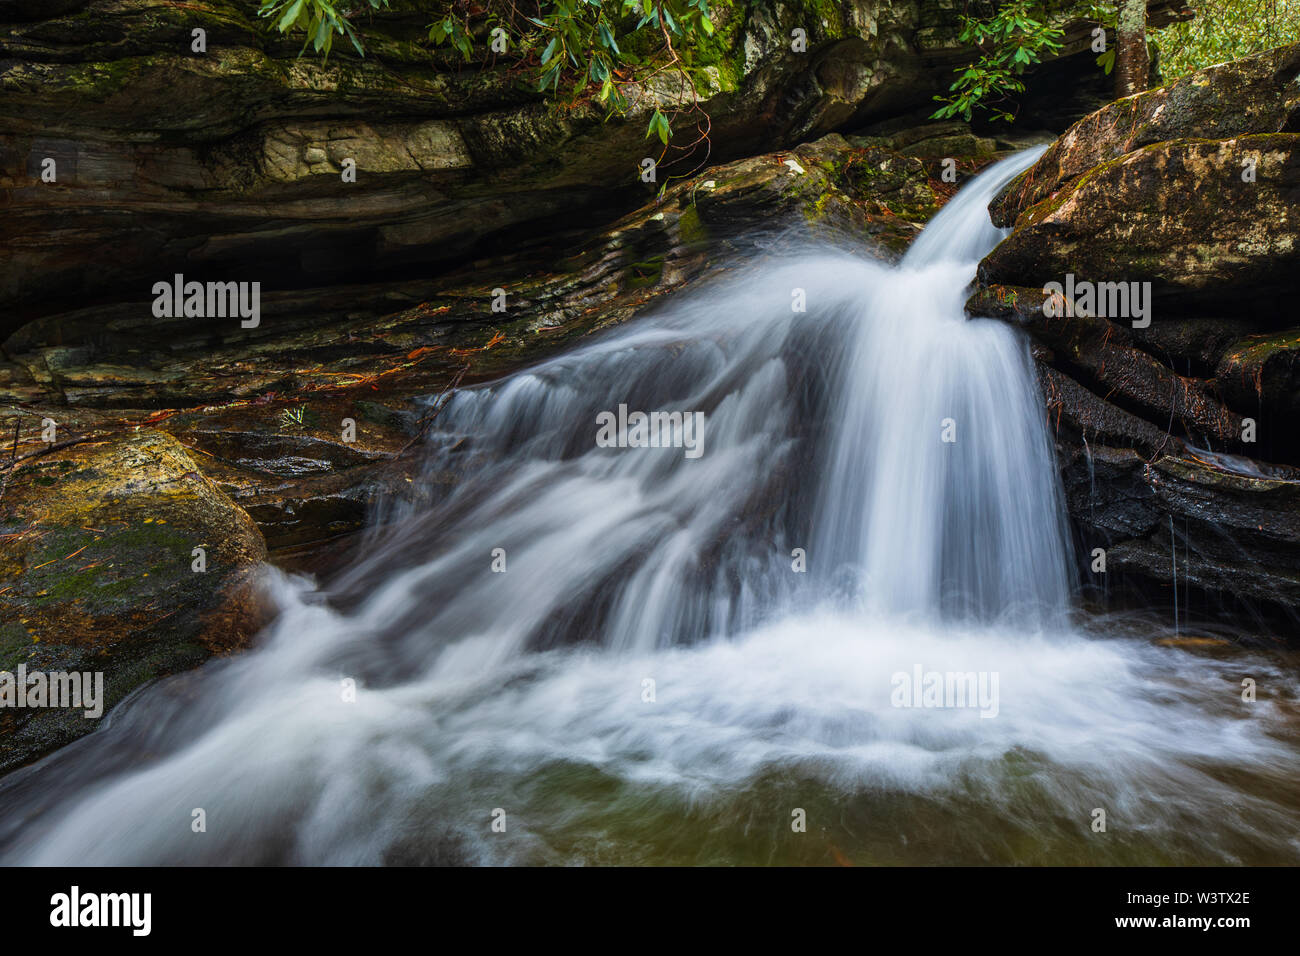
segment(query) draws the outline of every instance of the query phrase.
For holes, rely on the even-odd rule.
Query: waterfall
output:
[[[988,220],[987,203],[1006,180],[1032,163],[1040,149],[1001,162],[953,200],[910,249],[901,267],[854,300],[859,313],[839,374],[840,395],[830,412],[838,424],[821,494],[817,536],[823,558],[837,564],[859,562],[862,593],[868,606],[882,613],[931,613],[947,608],[967,617],[1060,614],[1067,606],[1069,586],[1068,537],[1039,396],[1026,348],[1009,327],[995,321],[965,321],[963,303],[978,260],[1001,236]]]
[[[1011,327],[967,320],[962,305],[978,260],[1001,235],[987,220],[988,199],[1038,153],[1003,160],[957,194],[896,268],[831,247],[739,264],[727,280],[674,297],[659,313],[492,384],[458,390],[439,414],[425,462],[427,481],[452,486],[433,506],[388,510],[365,555],[328,587],[271,572],[276,619],[253,650],[133,693],[97,732],[0,782],[0,857],[7,863],[820,862],[831,847],[865,862],[1297,861],[1296,747],[1276,729],[1292,687],[1272,662],[1251,659],[1250,676],[1289,689],[1245,709],[1221,663],[1113,632],[1105,640],[1069,624],[1072,560],[1052,448],[1026,344]],[[637,412],[703,422],[696,447],[598,441],[602,424]],[[931,706],[899,682],[928,673],[973,675],[981,705]],[[1089,832],[1095,808],[1106,808],[1122,837]],[[819,837],[790,830],[792,807],[819,821]]]

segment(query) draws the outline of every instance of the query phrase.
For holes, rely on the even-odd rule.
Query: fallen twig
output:
[[[11,458],[10,462],[0,465],[0,469],[9,470],[25,461],[51,453],[72,446],[90,441],[106,440],[104,435],[84,435],[72,439],[68,439],[61,442],[53,443],[42,449],[16,458]]]
[[[458,387],[470,368],[468,361],[444,388],[435,400],[433,408],[416,423],[416,435],[398,451],[397,457],[400,457],[416,444],[424,440],[429,426],[448,403],[451,395]]]

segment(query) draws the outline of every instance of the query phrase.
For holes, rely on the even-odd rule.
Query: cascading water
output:
[[[860,562],[864,597],[869,608],[882,613],[956,611],[975,617],[1061,614],[1068,601],[1067,537],[1042,409],[1026,350],[1010,328],[993,321],[965,322],[964,300],[975,264],[1001,237],[988,218],[987,204],[1010,176],[1030,165],[1041,150],[1010,159],[980,179],[945,208],[910,249],[900,268],[864,286],[867,293],[855,296],[856,321],[838,375],[841,394],[830,413],[840,418],[820,499],[816,538],[822,560],[838,566]]]
[[[282,612],[254,651],[144,689],[119,707],[99,731],[0,783],[0,850],[6,863],[866,862],[1295,862],[1300,856],[1294,682],[1263,657],[1216,660],[1134,638],[1084,636],[1069,626],[1070,554],[1048,434],[1026,347],[1004,324],[963,318],[962,301],[977,260],[999,239],[985,209],[995,191],[1036,156],[1003,161],[956,196],[895,269],[835,251],[811,250],[678,300],[665,312],[509,379],[456,393],[436,420],[428,473],[457,475],[455,490],[430,509],[391,513],[365,557],[323,593],[306,580],[272,576]],[[682,448],[598,448],[597,416],[619,408],[705,413],[699,457]],[[896,675],[920,671],[994,675],[997,699],[984,708],[895,706]],[[1246,706],[1238,690],[1245,673],[1271,692]],[[808,833],[791,831],[792,807],[806,811]],[[1091,831],[1096,807],[1108,812],[1108,832]],[[202,807],[207,832],[191,831],[192,810]],[[491,828],[499,807],[507,832]]]

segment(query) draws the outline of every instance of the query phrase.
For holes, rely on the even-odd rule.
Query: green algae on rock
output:
[[[240,649],[261,623],[258,572],[266,553],[261,534],[246,514],[202,475],[183,447],[168,435],[149,429],[140,429],[55,450],[19,463],[5,474],[0,507],[0,605],[4,618],[1,668],[11,670],[23,663],[29,672],[103,671],[107,707],[113,706],[141,683],[197,665],[212,655]],[[96,722],[75,711],[47,710],[0,711],[0,770],[19,766],[94,729]]]

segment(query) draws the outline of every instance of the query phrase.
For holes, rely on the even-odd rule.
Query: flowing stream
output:
[[[958,193],[896,267],[826,248],[737,265],[731,276],[572,352],[488,385],[459,390],[437,417],[427,461],[428,482],[455,473],[455,487],[427,509],[389,509],[360,559],[329,586],[271,572],[280,614],[252,651],[137,691],[97,732],[0,782],[0,855],[7,864],[259,863],[1300,863],[1300,761],[1294,676],[1278,662],[1248,652],[1196,653],[1103,619],[1082,627],[1072,609],[1073,558],[1046,420],[1025,341],[1004,323],[965,319],[962,306],[978,259],[998,241],[986,203],[1036,152],[1001,161]],[[698,455],[682,447],[599,447],[597,416],[626,409],[705,414]],[[926,673],[970,675],[978,700],[923,697]],[[1258,682],[1258,700],[1241,700],[1242,678]]]

